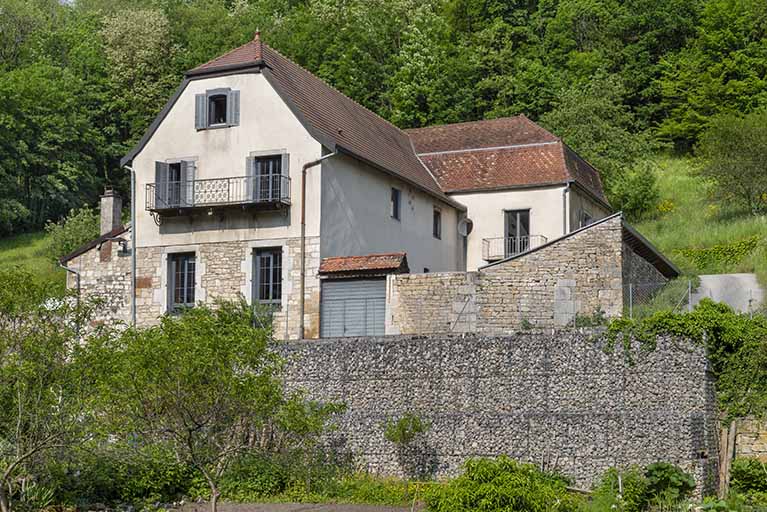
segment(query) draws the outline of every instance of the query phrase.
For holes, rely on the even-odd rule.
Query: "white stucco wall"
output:
[[[489,262],[482,259],[482,244],[484,238],[498,238],[504,236],[504,210],[530,209],[530,227],[531,235],[542,235],[550,241],[564,234],[564,209],[563,194],[564,186],[553,187],[530,189],[521,189],[463,194],[453,194],[452,198],[465,205],[468,209],[467,215],[474,223],[474,228],[468,238],[467,261],[467,271],[473,271]]]
[[[569,201],[569,219],[570,231],[580,228],[581,211],[585,210],[591,215],[592,221],[596,221],[613,213],[599,203],[595,201],[585,193],[577,188],[571,187],[569,193],[570,196]]]
[[[281,239],[300,236],[300,182],[301,166],[306,162],[321,157],[321,145],[312,138],[261,74],[250,73],[191,81],[149,141],[133,161],[137,182],[137,246],[142,247],[195,244],[239,240]],[[290,158],[291,195],[293,204],[287,212],[255,212],[189,216],[166,219],[159,228],[146,210],[146,184],[155,182],[155,162],[177,159],[196,159],[196,179],[245,176],[246,157],[252,152],[278,152],[288,151]],[[211,89],[228,87],[240,91],[240,125],[234,127],[196,131],[194,122],[195,94]],[[319,236],[320,186],[320,173],[310,173],[307,185],[307,236]]]
[[[322,257],[362,255],[389,252],[406,251],[411,273],[422,273],[426,267],[432,272],[441,271],[463,270],[462,243],[457,233],[459,210],[396,178],[343,155],[325,161],[322,165],[322,185],[321,234],[320,251]],[[390,195],[392,186],[401,190],[401,220],[394,220],[390,214]],[[442,212],[442,240],[434,238],[432,230],[433,210],[436,205]]]

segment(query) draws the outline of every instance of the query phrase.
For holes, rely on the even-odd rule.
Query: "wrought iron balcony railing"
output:
[[[532,235],[528,236],[512,237],[488,238],[483,239],[482,256],[485,261],[497,261],[526,251],[544,244],[547,242],[547,237],[539,235]]]
[[[146,210],[166,215],[177,215],[197,209],[210,209],[236,207],[251,207],[259,209],[277,209],[290,205],[290,177],[281,175],[265,175],[261,176],[248,176],[152,183],[146,185]]]

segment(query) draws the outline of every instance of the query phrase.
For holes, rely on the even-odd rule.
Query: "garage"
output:
[[[385,313],[386,281],[384,277],[375,279],[344,279],[323,281],[321,289],[321,337],[370,336],[377,336],[384,335]]]
[[[363,336],[381,336],[385,334],[386,290],[386,274],[407,272],[408,267],[404,253],[388,253],[362,256],[334,257],[322,259],[320,266],[321,287],[320,300],[320,336],[324,338]]]

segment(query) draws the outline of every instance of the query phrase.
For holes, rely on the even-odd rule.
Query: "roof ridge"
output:
[[[439,124],[415,128],[409,128],[402,130],[408,133],[423,130],[428,130],[449,127],[461,126],[488,122],[492,122],[512,119],[523,118],[529,121],[536,126],[540,126],[528,119],[524,114],[519,114],[514,116],[505,116],[489,119],[483,119],[471,121],[465,121],[453,123]]]
[[[265,43],[262,43],[262,46],[267,48],[283,58],[289,61],[306,73],[320,80],[338,94],[344,97],[363,109],[377,117],[397,130],[410,139],[409,136],[405,130],[397,126],[385,118],[358,102],[335,87],[335,86],[324,79],[313,73],[292,59],[283,54],[279,51]]]
[[[218,60],[222,59],[227,56],[253,43],[259,43],[263,48],[263,43],[258,39],[252,39],[237,47],[226,52],[211,59],[206,62],[202,63],[187,71],[186,73],[202,68],[211,64]]]

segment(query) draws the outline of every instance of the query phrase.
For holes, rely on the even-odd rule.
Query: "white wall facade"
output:
[[[473,232],[468,236],[467,259],[467,271],[473,271],[489,262],[482,259],[483,238],[499,238],[504,236],[505,222],[504,211],[530,209],[530,229],[531,235],[545,236],[550,241],[564,234],[565,226],[564,216],[566,209],[564,193],[565,186],[555,186],[553,187],[505,190],[455,194],[451,196],[468,208],[467,216],[474,222]]]
[[[321,156],[321,145],[313,139],[260,73],[241,74],[194,80],[189,83],[149,141],[134,159],[133,164],[137,180],[137,246],[144,247],[287,238],[300,236],[300,178],[302,165]],[[287,212],[258,212],[187,216],[165,219],[158,227],[146,210],[146,185],[155,181],[155,161],[196,160],[196,179],[246,176],[246,158],[253,152],[278,154],[286,151],[290,156],[291,197],[293,204]],[[227,87],[240,91],[240,126],[196,131],[195,126],[195,95],[210,89]],[[310,174],[307,186],[307,236],[319,236],[320,173]]]
[[[344,155],[325,160],[322,165],[321,220],[321,232],[320,251],[322,257],[362,255],[391,252],[406,252],[411,273],[420,273],[427,269],[432,272],[463,270],[463,241],[457,231],[457,224],[461,213],[454,207],[398,179]],[[400,220],[392,219],[390,200],[392,186],[401,191],[401,209]],[[435,207],[440,209],[442,218],[442,236],[439,240],[433,237],[433,211]]]

